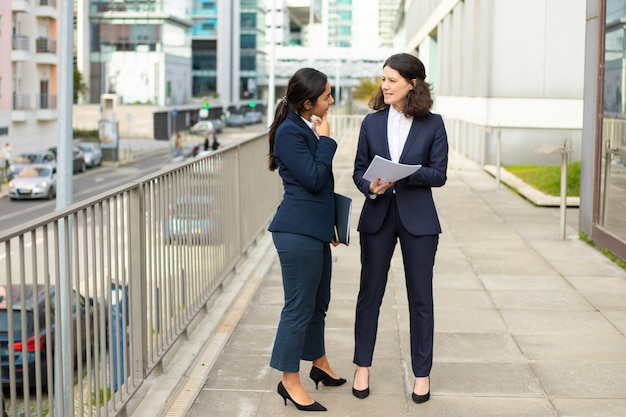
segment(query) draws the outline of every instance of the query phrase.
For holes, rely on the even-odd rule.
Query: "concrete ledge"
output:
[[[546,207],[560,207],[561,203],[561,197],[547,195],[531,186],[502,167],[500,169],[500,181],[509,187],[516,190],[519,194],[537,206]],[[580,197],[567,197],[566,201],[567,207],[579,207]],[[497,176],[497,167],[492,165],[485,165],[484,170],[496,178]]]

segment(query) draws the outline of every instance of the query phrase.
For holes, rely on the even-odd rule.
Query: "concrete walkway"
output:
[[[310,363],[301,363],[302,382],[313,398],[328,408],[327,416],[532,417],[626,417],[626,272],[578,237],[577,210],[569,208],[566,240],[560,240],[559,208],[537,207],[504,186],[497,187],[494,178],[478,167],[451,155],[448,184],[434,192],[443,227],[435,270],[435,351],[431,382],[431,401],[417,406],[411,399],[413,379],[410,370],[408,314],[400,250],[396,249],[381,313],[378,337],[370,383],[371,395],[362,401],[351,395],[354,311],[360,272],[358,235],[355,229],[363,199],[351,181],[354,143],[341,143],[335,162],[336,190],[353,198],[352,245],[332,249],[337,261],[334,265],[332,299],[327,317],[326,350],[335,371],[349,381],[342,387],[321,387],[318,392],[309,377]],[[269,238],[265,236],[263,262],[268,264],[250,285],[243,285],[238,297],[205,343],[197,359],[177,385],[177,391],[161,407],[160,415],[265,417],[301,415],[290,401],[286,407],[276,391],[281,374],[267,366],[282,305],[281,271]],[[148,408],[139,407],[136,415],[159,415]]]

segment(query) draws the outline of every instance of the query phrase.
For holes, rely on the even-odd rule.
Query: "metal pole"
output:
[[[561,172],[560,195],[561,195],[560,216],[560,227],[561,225],[560,234],[561,240],[564,240],[566,235],[566,219],[567,197],[567,179],[568,163],[569,145],[569,141],[566,137],[561,152],[562,159]]]
[[[496,142],[496,177],[497,187],[499,190],[501,183],[501,128],[498,127],[497,131]]]
[[[73,73],[73,2],[63,0],[60,4],[58,85],[58,107],[59,117],[58,121],[57,176],[58,187],[56,201],[57,210],[63,208],[71,204],[73,191],[72,184],[72,135]],[[71,250],[67,251],[71,246],[71,219],[67,218],[67,228],[64,220],[60,220],[59,235],[59,293],[61,306],[60,321],[55,337],[56,352],[62,352],[55,356],[55,363],[63,366],[55,366],[55,416],[60,417],[73,415],[73,365],[72,349],[67,347],[62,341],[73,341],[70,330],[71,314],[69,306],[69,295],[71,283]]]
[[[275,77],[276,33],[277,28],[276,25],[276,0],[272,0],[271,5],[271,17],[272,21],[270,27],[271,27],[269,59],[268,84],[267,116],[267,125],[270,126],[273,122],[276,102],[275,95]]]

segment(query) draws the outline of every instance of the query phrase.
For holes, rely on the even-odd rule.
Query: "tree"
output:
[[[84,82],[83,77],[79,70],[76,68],[74,68],[73,75],[73,104],[77,104],[79,95],[86,94],[89,90],[87,86]]]
[[[361,78],[358,86],[354,88],[353,95],[354,99],[360,99],[369,101],[376,93],[380,87],[380,83],[377,79],[373,78]]]

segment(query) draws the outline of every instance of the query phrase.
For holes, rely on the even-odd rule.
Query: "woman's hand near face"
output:
[[[324,115],[320,118],[318,117],[314,118],[313,122],[315,126],[316,133],[320,136],[325,136],[330,137],[330,125],[328,121],[327,116],[328,113],[324,113]]]

